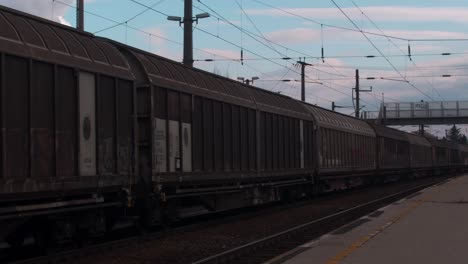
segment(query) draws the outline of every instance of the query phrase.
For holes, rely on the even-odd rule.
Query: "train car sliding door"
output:
[[[179,122],[180,116],[179,97],[179,93],[172,91],[168,91],[167,97],[168,99],[168,139],[168,145],[169,171],[171,172],[180,171],[182,166],[181,161],[180,152],[180,133]]]
[[[154,163],[155,173],[162,173],[167,172],[167,148],[166,139],[167,135],[166,131],[167,105],[167,97],[166,90],[161,88],[155,88],[154,97],[154,107],[155,109],[153,125],[154,127],[153,135]]]
[[[79,77],[79,139],[79,168],[80,176],[92,176],[96,175],[96,142],[95,111],[95,75],[88,73],[80,72]]]
[[[191,95],[181,93],[174,91],[161,88],[155,86],[154,99],[154,124],[153,139],[154,159],[155,169],[154,173],[177,172],[188,172],[192,171],[192,130],[191,126],[192,120],[192,99]]]
[[[191,172],[192,170],[192,129],[191,125],[192,121],[192,99],[191,95],[185,94],[180,95],[181,106],[182,112],[181,110],[182,132],[181,136],[182,148],[182,162],[183,160],[182,168],[184,172]]]
[[[305,158],[304,147],[305,149],[304,142],[305,144],[304,137],[304,122],[305,121],[301,120],[299,122],[300,128],[299,126],[300,138],[300,142],[299,140],[300,148],[300,168],[302,168],[302,170],[305,166]]]

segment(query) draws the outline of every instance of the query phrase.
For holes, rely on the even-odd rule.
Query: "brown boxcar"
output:
[[[311,105],[306,105],[307,109],[315,119],[317,126],[316,138],[317,142],[317,150],[316,154],[318,161],[317,172],[322,182],[326,182],[326,189],[341,189],[363,184],[371,176],[375,174],[376,162],[374,153],[376,136],[374,131],[370,125],[361,120]]]
[[[432,138],[427,138],[430,142],[432,146],[432,151],[433,167],[434,173],[435,175],[439,175],[447,171],[449,171],[450,165],[450,147],[448,143],[444,141]]]
[[[377,125],[373,124],[372,125],[377,135],[377,160],[378,168],[380,172],[386,172],[393,173],[397,170],[401,171],[405,173],[409,171],[410,167],[410,143],[406,133],[402,131],[395,129]]]
[[[432,160],[432,148],[431,144],[425,137],[418,135],[407,133],[406,135],[410,144],[410,164],[411,172],[413,176],[421,176],[428,175],[432,170],[433,161]]]
[[[239,83],[230,79],[185,66],[171,60],[117,43],[113,42],[124,53],[137,77],[138,125],[139,134],[138,143],[141,177],[151,184],[146,193],[139,193],[139,199],[150,201],[154,195],[168,207],[184,207],[189,209],[179,211],[179,215],[198,213],[208,210],[218,210],[278,200],[286,192],[312,181],[313,169],[312,131],[313,119],[301,103],[281,95]],[[291,196],[302,195],[303,191],[299,190]],[[148,221],[157,221],[158,216],[154,215]]]
[[[10,224],[0,230],[0,236],[8,235],[18,224],[25,225],[42,214],[121,205],[120,194],[134,176],[134,127],[133,76],[126,61],[117,49],[108,43],[91,35],[48,21],[0,6],[0,76],[1,80],[0,123],[2,128],[0,146],[0,218]],[[6,220],[22,216],[20,221]]]

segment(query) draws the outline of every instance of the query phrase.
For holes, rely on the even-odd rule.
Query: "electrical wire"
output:
[[[149,6],[138,1],[134,0],[128,0],[135,3],[139,5],[155,12],[166,17],[170,16],[169,15],[165,13],[153,8],[152,6]]]
[[[340,11],[361,33],[374,48],[378,51],[380,55],[384,57],[384,58],[389,64],[401,77],[404,80],[412,87],[419,91],[419,92],[433,101],[433,98],[425,92],[420,89],[413,84],[406,80],[405,76],[404,76],[383,53],[368,36],[364,33],[348,15],[342,9],[335,1],[336,0],[330,0]]]
[[[386,36],[387,40],[391,43],[398,49],[399,49],[402,54],[406,54],[405,53],[399,46],[394,43],[392,39],[388,37],[372,19],[358,6],[354,0],[350,0],[353,4],[362,14],[364,16],[371,22],[374,26],[378,30],[385,36]],[[426,79],[424,80],[429,84],[442,100],[444,100],[444,99],[434,85]],[[410,55],[409,59],[417,69],[418,67],[418,65],[413,61],[415,60],[411,59],[412,55],[409,53],[410,51],[410,47],[408,43],[408,55],[409,57]]]
[[[126,27],[135,31],[138,32],[154,37],[164,40],[171,43],[183,46],[183,43],[173,40],[167,38],[138,28],[126,25],[128,26]],[[123,24],[122,23],[117,21],[98,14],[90,11],[84,10],[84,12],[88,14],[102,19],[115,24],[123,26]],[[225,60],[231,60],[231,58],[201,49],[198,48],[194,48],[195,50],[218,57],[222,58]],[[71,8],[77,9],[77,7],[61,1],[59,0],[54,0],[54,2],[58,3]]]
[[[265,37],[255,24],[250,18],[241,5],[236,1],[236,2],[241,9],[246,15],[246,16],[250,21],[255,28],[256,28],[260,35],[257,35],[254,33],[245,29],[243,26],[239,27],[227,19],[218,12],[204,3],[200,0],[197,1],[210,11],[215,14],[214,17],[218,19],[222,19],[224,21],[242,32],[246,32],[247,35],[256,41],[279,54],[280,54],[282,60],[291,59],[274,48],[272,44],[285,48],[289,50],[289,48],[282,45],[269,40]],[[331,75],[340,76],[346,76],[338,70],[334,68],[327,61],[326,64],[330,65],[337,74],[332,73],[313,68],[312,70],[324,73]],[[241,58],[240,62],[243,64],[247,59],[243,57],[243,46],[241,42]],[[203,12],[208,12],[200,8],[194,5],[194,7]],[[267,46],[261,41],[256,38],[260,38],[266,41]],[[302,52],[300,52],[311,58],[316,58]],[[297,50],[293,52],[299,53]],[[366,56],[369,57],[374,57],[372,56]],[[219,37],[219,34],[216,36]],[[323,56],[322,59],[323,61]]]
[[[147,8],[133,16],[125,21],[124,21],[119,24],[114,25],[109,27],[104,28],[100,30],[93,32],[93,34],[97,34],[111,29],[116,27],[127,23],[133,20],[142,15],[150,10],[151,9]],[[166,0],[159,0],[154,4],[149,7],[153,8],[158,5],[165,1]]]
[[[261,38],[265,40],[266,42],[270,47],[273,50],[281,56],[287,56],[277,50],[272,44],[264,35],[253,21],[250,17],[245,11],[241,4],[240,4],[238,0],[235,0],[236,3],[242,12],[246,17],[259,34],[261,37]]]
[[[179,45],[183,45],[184,44],[167,38],[130,26],[127,23],[126,27],[135,31],[142,33]],[[113,23],[122,25],[122,23],[90,11],[84,10],[85,13],[89,14],[102,19]],[[148,9],[158,13],[162,15],[167,16],[168,15],[151,7],[134,0],[128,0],[140,5]],[[221,39],[226,42],[232,44],[230,45],[239,46],[232,42],[217,36],[209,32],[199,28],[195,28],[195,29],[217,38]],[[218,54],[206,51],[202,49],[195,48],[195,49],[208,54],[226,59],[227,60],[232,60],[232,59]],[[336,92],[347,96],[347,94],[335,88],[325,84],[320,83],[320,85]],[[59,3],[66,6],[76,9],[78,7],[63,2],[59,0],[55,0],[55,2]],[[251,53],[263,59],[268,60],[268,58],[262,56],[254,52],[248,51]],[[279,66],[284,68],[288,68],[269,59],[269,61]],[[310,80],[315,81],[308,76],[304,76]],[[300,73],[296,71],[297,74],[301,74]]]
[[[218,18],[239,30],[241,33],[241,45],[239,45],[240,50],[245,50],[245,48],[243,48],[243,34],[247,35],[248,36],[255,41],[269,49],[274,50],[272,51],[277,52],[277,50],[273,49],[267,44],[260,40],[258,39],[263,37],[256,35],[253,33],[249,31],[244,29],[243,26],[239,27],[240,26],[236,25],[217,12],[217,11],[213,9],[201,1],[197,1],[214,14],[213,17]],[[204,12],[206,12],[206,10],[201,9],[195,6],[194,7],[196,8],[203,11]],[[246,58],[241,58],[242,61],[246,60]]]
[[[395,36],[389,35],[385,35],[373,32],[365,31],[351,28],[324,23],[317,21],[301,15],[295,13],[282,8],[277,7],[259,0],[252,0],[252,1],[271,8],[282,12],[308,21],[318,25],[323,25],[327,27],[333,28],[360,33],[364,33],[370,35],[378,36],[383,37],[387,37],[398,40],[409,41],[427,42],[460,41],[468,41],[468,38],[455,38],[435,39],[437,38],[431,39],[412,39]]]
[[[334,55],[324,57],[326,58],[334,58],[338,59],[343,58],[364,58],[368,59],[377,58],[385,58],[385,57],[389,58],[408,57],[407,53],[402,55]],[[437,56],[444,56],[463,55],[467,55],[468,53],[468,52],[444,52],[442,53],[429,53],[413,54],[410,56],[415,57]],[[289,60],[293,58],[289,57],[271,57],[267,59],[276,60]],[[321,59],[321,56],[306,56],[302,58],[317,59]],[[251,59],[246,58],[245,60],[263,60],[259,58],[249,58]]]

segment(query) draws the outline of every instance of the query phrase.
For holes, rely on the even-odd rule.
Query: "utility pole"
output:
[[[305,101],[305,65],[306,67],[305,63],[301,63],[301,99],[304,103]]]
[[[84,31],[84,0],[77,0],[77,12],[76,17],[77,21],[76,22],[77,29],[81,31]]]
[[[184,41],[183,62],[186,66],[193,67],[194,60],[193,59],[193,22],[196,22],[198,25],[198,20],[201,19],[210,17],[210,14],[206,13],[197,14],[194,18],[193,13],[192,0],[184,0],[184,17],[174,16],[167,16],[167,20],[179,22],[179,26],[184,25]]]
[[[77,20],[76,25],[78,30],[83,31],[84,31],[84,0],[77,0],[77,13],[76,18]]]
[[[192,0],[185,0],[184,9],[184,16],[183,20],[184,24],[184,51],[183,64],[193,68],[193,15]]]
[[[360,70],[356,69],[356,85],[355,89],[356,93],[356,103],[355,107],[356,107],[355,113],[355,117],[358,118],[359,118],[360,108],[360,93],[359,76],[359,71]]]
[[[297,61],[297,63],[301,65],[301,99],[304,103],[306,101],[305,94],[305,68],[306,66],[310,66],[312,64],[309,64],[304,61]]]
[[[332,103],[332,111],[335,112],[335,110],[336,106],[334,100]]]

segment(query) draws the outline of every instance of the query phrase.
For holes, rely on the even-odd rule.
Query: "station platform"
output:
[[[433,263],[468,263],[468,174],[451,179],[441,184],[430,187],[397,202],[376,211],[317,239],[266,262],[270,264],[308,264],[312,263],[337,264],[358,264]]]

